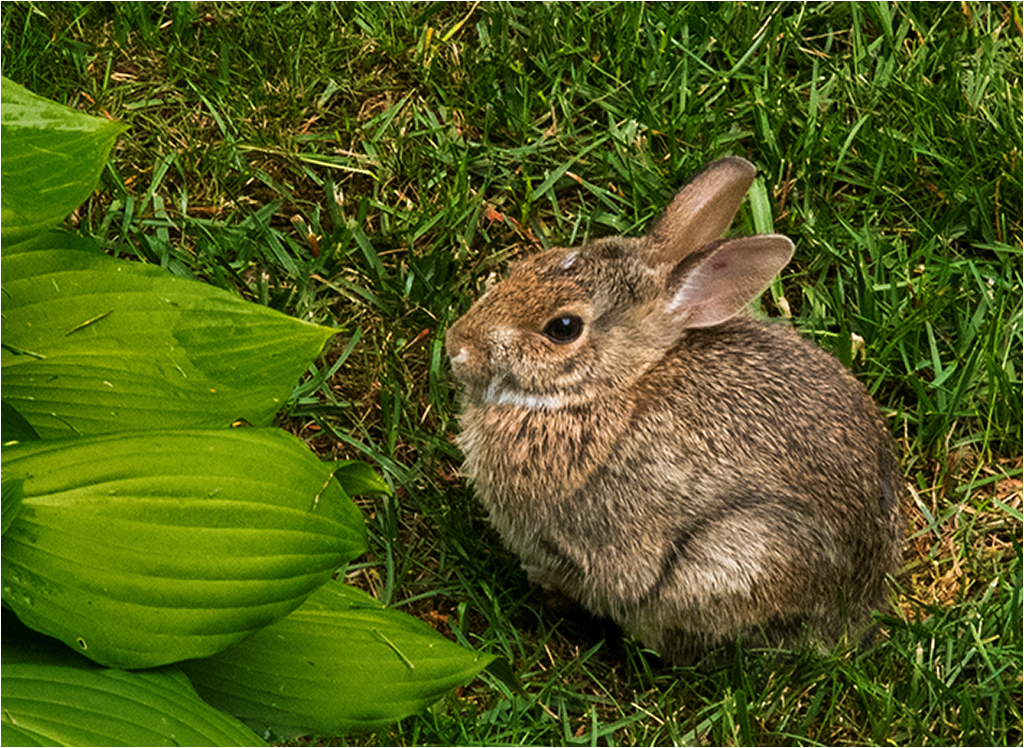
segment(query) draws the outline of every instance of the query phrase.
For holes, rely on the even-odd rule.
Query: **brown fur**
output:
[[[464,469],[508,546],[520,556],[530,579],[614,620],[671,661],[690,662],[707,646],[743,633],[747,641],[794,642],[808,629],[828,643],[868,628],[871,611],[885,605],[886,579],[899,561],[902,524],[899,510],[901,483],[890,437],[866,391],[838,362],[781,325],[755,322],[742,309],[788,260],[793,247],[784,237],[766,236],[714,242],[731,220],[754,171],[741,159],[724,159],[710,166],[683,189],[647,239],[610,238],[576,249],[554,249],[523,261],[448,331],[447,346],[456,377],[465,385],[459,443],[466,456]],[[583,319],[583,334],[573,342],[557,344],[542,334],[548,321],[570,313]]]

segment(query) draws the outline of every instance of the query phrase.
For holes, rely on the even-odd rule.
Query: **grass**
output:
[[[1022,276],[1021,4],[445,4],[7,3],[2,16],[3,74],[44,96],[130,124],[96,194],[71,221],[109,249],[209,282],[300,317],[337,325],[343,333],[296,391],[284,424],[326,456],[366,458],[398,489],[394,500],[364,504],[374,550],[350,570],[350,580],[432,623],[449,637],[505,656],[523,686],[521,692],[488,675],[427,712],[380,733],[346,738],[366,744],[1021,744]],[[549,245],[575,244],[615,232],[641,233],[691,173],[727,153],[753,159],[760,174],[734,231],[780,231],[796,241],[796,256],[764,303],[851,367],[878,400],[901,447],[910,493],[905,568],[895,583],[888,637],[866,654],[786,657],[748,650],[706,670],[667,669],[599,622],[559,618],[540,604],[456,473],[460,457],[449,439],[457,427],[443,348],[444,331],[511,259]]]

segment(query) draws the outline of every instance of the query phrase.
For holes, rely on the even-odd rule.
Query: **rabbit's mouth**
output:
[[[559,410],[565,405],[564,397],[556,394],[550,394],[530,393],[509,387],[502,386],[502,382],[495,380],[486,389],[483,399],[484,404],[495,407],[508,405],[527,410]]]
[[[529,392],[522,389],[517,382],[502,376],[490,376],[476,369],[467,350],[463,348],[450,359],[453,377],[464,387],[462,403],[488,407],[511,406],[528,410],[557,410],[565,405],[565,397],[556,393]]]
[[[460,369],[459,362],[452,360],[452,370],[455,377],[463,386],[462,400],[464,405],[471,405],[481,407],[495,407],[510,406],[521,409],[535,411],[541,410],[551,411],[563,408],[566,403],[562,395],[554,393],[539,393],[525,392],[515,384],[501,377],[496,377],[490,380],[474,376],[472,372]]]

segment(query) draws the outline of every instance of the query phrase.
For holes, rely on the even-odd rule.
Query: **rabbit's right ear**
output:
[[[792,242],[783,235],[755,235],[730,240],[711,245],[681,261],[669,274],[667,279],[663,322],[665,329],[679,332],[686,328],[709,327],[724,322],[742,311],[770,282],[789,261],[794,249]]]
[[[719,239],[731,223],[755,175],[755,166],[740,157],[726,157],[713,162],[686,184],[673,200],[650,233],[651,251],[645,262],[652,268],[663,264],[676,263],[703,246]]]

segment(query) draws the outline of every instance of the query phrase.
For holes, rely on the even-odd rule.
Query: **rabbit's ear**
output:
[[[667,299],[664,313],[675,324],[687,328],[709,327],[728,320],[737,314],[760,293],[790,260],[794,247],[787,237],[780,235],[755,235],[726,241],[712,245],[684,259],[669,274],[666,287]]]
[[[713,162],[697,175],[678,193],[650,233],[651,253],[646,259],[648,266],[655,267],[662,264],[678,262],[694,251],[720,238],[731,223],[754,177],[755,168],[750,162],[738,157],[726,157]]]

